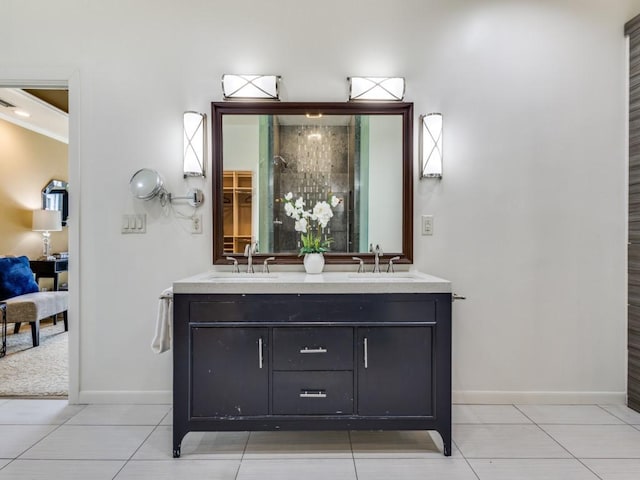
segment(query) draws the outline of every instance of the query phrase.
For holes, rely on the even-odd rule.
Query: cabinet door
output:
[[[265,328],[252,328],[200,327],[191,329],[191,351],[192,393],[191,415],[195,417],[221,417],[266,415],[268,411],[268,372],[266,343],[269,331]]]
[[[358,328],[358,414],[364,416],[432,416],[432,329],[428,327],[371,327],[373,328]]]

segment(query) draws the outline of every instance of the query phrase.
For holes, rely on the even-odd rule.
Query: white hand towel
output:
[[[151,346],[154,353],[162,353],[170,349],[172,336],[171,327],[172,329],[173,311],[173,292],[171,287],[164,290],[160,296],[159,300],[157,317],[154,337]]]

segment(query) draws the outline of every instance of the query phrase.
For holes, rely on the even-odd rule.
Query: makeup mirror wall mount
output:
[[[274,256],[279,264],[300,264],[303,260],[298,255],[300,233],[294,231],[294,220],[285,214],[283,198],[290,191],[295,198],[302,197],[308,210],[331,194],[341,198],[325,234],[333,239],[330,252],[325,253],[326,264],[354,263],[353,256],[361,257],[368,263],[374,262],[368,246],[379,244],[385,257],[400,256],[398,263],[412,263],[413,211],[413,104],[400,102],[303,103],[299,102],[213,102],[212,107],[213,235],[213,264],[228,264],[227,256],[241,257],[247,244],[258,242],[258,256]]]

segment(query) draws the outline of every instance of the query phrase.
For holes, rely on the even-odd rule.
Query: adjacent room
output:
[[[36,89],[0,88],[0,129],[3,142],[0,152],[0,167],[1,173],[0,196],[3,206],[0,216],[3,234],[0,238],[0,270],[2,301],[6,303],[6,318],[8,327],[3,324],[2,340],[4,357],[0,377],[0,398],[66,398],[68,394],[68,340],[66,335],[68,298],[68,178],[68,91],[56,89]]]

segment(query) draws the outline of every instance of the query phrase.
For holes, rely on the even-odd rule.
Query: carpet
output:
[[[68,333],[64,331],[64,323],[60,319],[55,326],[49,322],[41,322],[40,335],[40,343],[38,347],[33,348],[30,327],[24,324],[18,334],[10,334],[13,330],[13,324],[9,324],[7,330],[7,355],[0,359],[0,397],[19,397],[23,398],[44,397],[68,397]]]

